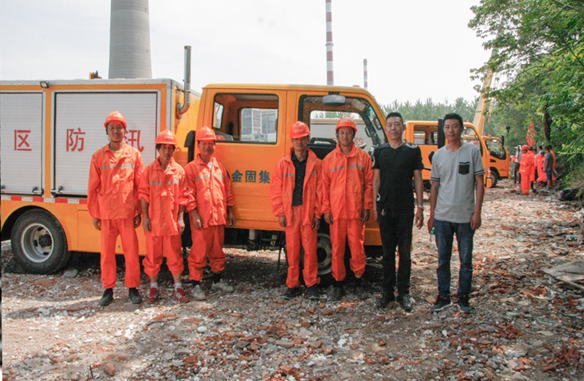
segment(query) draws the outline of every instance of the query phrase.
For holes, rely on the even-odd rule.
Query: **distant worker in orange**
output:
[[[88,209],[96,229],[101,231],[101,279],[105,290],[99,302],[100,306],[106,306],[113,302],[113,292],[117,279],[115,252],[117,237],[121,235],[122,246],[125,259],[125,285],[129,290],[129,298],[133,304],[139,304],[143,301],[137,289],[140,284],[140,267],[137,235],[135,230],[141,223],[141,210],[138,198],[138,190],[140,178],[143,168],[143,163],[139,151],[124,142],[124,137],[128,127],[123,115],[117,110],[108,115],[104,124],[110,143],[93,154],[91,162],[88,187]]]
[[[522,157],[519,172],[521,176],[521,188],[524,195],[528,195],[531,186],[531,182],[533,181],[535,176],[534,169],[534,156],[532,151],[530,151],[528,145],[522,145]]]
[[[322,210],[325,220],[329,224],[332,244],[332,274],[336,281],[331,296],[331,300],[340,300],[344,293],[342,282],[345,278],[346,272],[344,263],[345,243],[348,238],[351,255],[350,266],[356,277],[356,284],[355,293],[360,299],[369,297],[363,288],[362,277],[365,271],[366,261],[364,246],[365,225],[370,217],[370,211],[373,206],[373,194],[372,189],[373,177],[372,160],[369,154],[360,148],[356,147],[353,141],[357,130],[355,122],[348,117],[344,117],[337,122],[336,132],[338,143],[337,148],[327,155],[323,161],[322,192]]]
[[[184,169],[172,158],[177,145],[176,137],[171,131],[165,130],[158,135],[156,141],[156,147],[159,157],[151,164],[145,168],[142,174],[139,192],[143,216],[143,224],[147,246],[147,255],[143,262],[145,273],[150,276],[150,290],[144,301],[151,304],[159,299],[158,276],[163,258],[163,250],[166,257],[168,267],[173,276],[175,285],[173,295],[175,301],[185,303],[190,300],[185,294],[181,281],[181,276],[184,269],[183,260],[181,253],[182,248],[181,235],[185,228],[184,219],[184,213],[187,202],[187,187]]]
[[[204,300],[206,296],[200,285],[203,275],[203,271],[208,259],[213,273],[213,281],[212,288],[226,292],[233,292],[233,287],[220,278],[225,268],[226,256],[223,250],[224,238],[224,229],[228,219],[230,227],[234,227],[236,222],[232,209],[234,201],[231,189],[231,181],[228,173],[223,165],[213,156],[215,149],[216,135],[212,129],[205,126],[195,133],[199,152],[196,158],[185,167],[185,171],[190,194],[187,209],[190,215],[190,220],[193,244],[188,258],[190,277],[194,282],[194,287],[192,292],[194,300]]]
[[[299,284],[300,248],[304,248],[304,262],[303,277],[310,299],[319,299],[317,284],[319,283],[317,253],[317,235],[320,224],[320,183],[322,163],[307,146],[310,140],[310,132],[308,126],[300,121],[296,121],[292,126],[290,134],[293,146],[288,154],[279,161],[274,170],[271,185],[271,200],[273,212],[278,219],[280,226],[285,228],[288,269],[286,284],[288,288],[284,295],[284,299],[291,299],[300,295]]]

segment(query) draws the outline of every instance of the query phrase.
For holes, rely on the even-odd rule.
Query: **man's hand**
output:
[[[324,216],[324,218],[327,223],[327,224],[331,225],[333,224],[333,220],[332,215],[331,213],[325,213]]]
[[[421,229],[423,225],[423,209],[419,208],[416,207],[417,210],[415,216],[415,224],[418,229]]]
[[[179,230],[179,234],[182,234],[184,232],[185,228],[184,218],[183,215],[180,215],[177,222]],[[145,221],[145,225],[146,227],[146,223]]]
[[[230,222],[230,223],[229,227],[232,228],[234,227],[236,223],[236,219],[233,213],[230,208],[230,210],[228,212],[228,218]]]
[[[318,231],[320,226],[320,219],[315,216],[313,218],[312,229],[316,231]]]
[[[362,210],[361,222],[364,224],[368,222],[370,217],[370,210],[366,209],[368,210],[363,209],[365,210]]]
[[[195,229],[200,230],[203,228],[203,224],[201,219],[196,209],[193,209],[190,213],[190,218]]]
[[[470,224],[472,230],[477,230],[480,228],[481,224],[481,215],[478,213],[474,213],[472,218]]]
[[[138,228],[140,226],[141,222],[142,218],[141,220],[141,215],[136,215],[138,216],[135,216],[133,220],[134,224],[134,228]]]
[[[287,225],[287,220],[285,216],[283,215],[281,216],[280,216],[278,221],[281,227],[286,227]]]
[[[99,231],[101,231],[101,219],[97,218],[94,218],[93,220],[93,224],[95,228]]]
[[[144,219],[144,223],[143,227],[145,232],[147,233],[151,232],[151,221],[146,215]]]
[[[430,214],[430,218],[429,216],[427,224],[428,226],[428,233],[432,234],[431,233],[431,231],[434,226],[434,218],[433,214]]]

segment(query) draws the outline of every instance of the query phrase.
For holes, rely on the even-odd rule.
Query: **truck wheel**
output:
[[[496,186],[498,182],[498,177],[496,173],[496,172],[491,171],[491,174],[492,188],[496,187]]]
[[[44,210],[34,209],[26,212],[16,220],[11,233],[11,245],[15,260],[25,272],[36,274],[50,274],[59,271],[71,259],[71,254],[68,250],[66,236],[62,226],[54,216]]]
[[[328,274],[332,271],[332,245],[330,235],[326,233],[318,233],[317,240],[317,249],[318,271],[318,275],[320,276]]]

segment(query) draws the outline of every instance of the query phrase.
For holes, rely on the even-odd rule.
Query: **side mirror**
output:
[[[444,130],[444,119],[440,118],[438,120],[438,125],[437,129],[438,135],[438,139],[437,144],[438,148],[442,148],[445,144],[445,139],[446,141]]]
[[[332,94],[323,97],[322,101],[324,105],[333,107],[345,105],[347,99],[343,96],[338,94]]]
[[[505,136],[503,135],[501,135],[501,140],[503,148],[505,145]]]

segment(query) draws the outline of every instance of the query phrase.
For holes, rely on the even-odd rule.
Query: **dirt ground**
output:
[[[159,281],[162,299],[156,304],[131,305],[123,285],[123,260],[118,261],[118,283],[113,304],[103,309],[96,304],[102,293],[98,254],[77,254],[67,270],[50,276],[19,274],[11,272],[11,254],[6,242],[2,244],[2,318],[3,380],[77,380],[100,379],[133,380],[342,380],[583,380],[584,368],[584,297],[581,289],[560,282],[542,271],[547,268],[584,258],[578,212],[582,205],[555,201],[557,195],[537,194],[525,197],[515,193],[508,179],[486,194],[482,227],[475,236],[472,314],[461,314],[455,306],[438,314],[429,313],[436,296],[437,250],[425,228],[415,232],[412,271],[413,312],[407,314],[397,306],[381,310],[374,306],[381,294],[381,267],[379,259],[369,259],[365,279],[370,298],[361,301],[353,297],[351,284],[343,301],[331,302],[326,299],[327,286],[321,287],[322,300],[313,302],[305,296],[286,302],[280,298],[285,289],[285,270],[276,271],[278,252],[228,249],[225,278],[236,288],[231,295],[211,291],[208,282],[203,284],[208,300],[179,305],[171,300],[172,279],[165,266]],[[454,253],[452,290],[457,289],[458,260]],[[149,281],[143,274],[141,293],[146,293]]]

